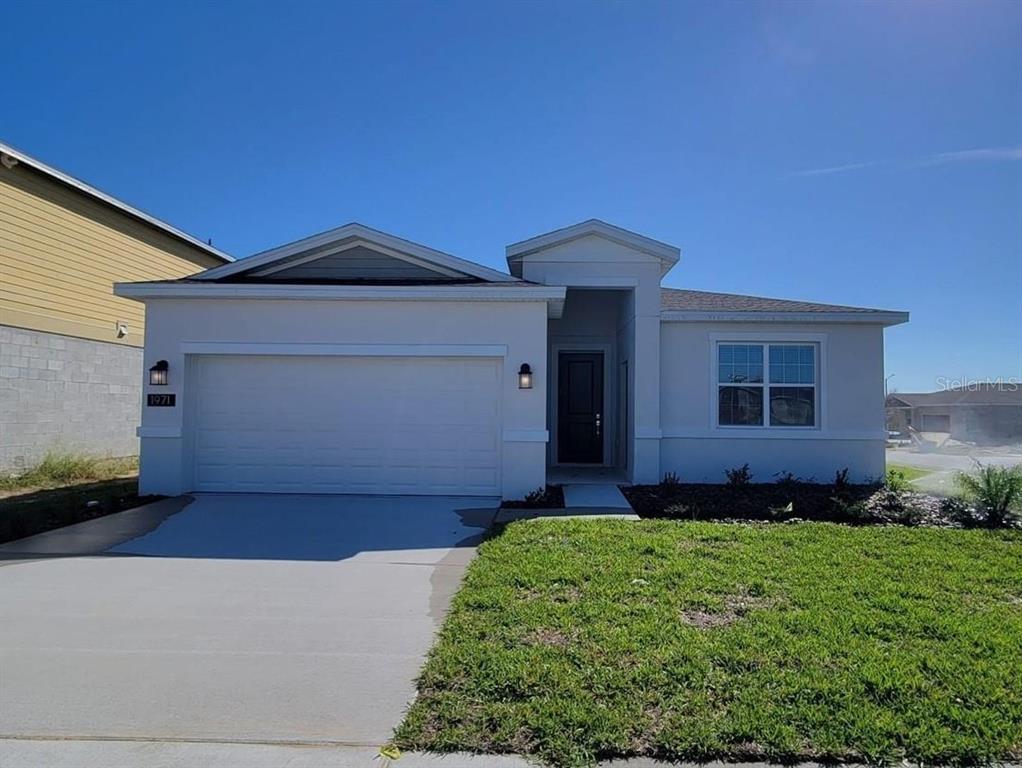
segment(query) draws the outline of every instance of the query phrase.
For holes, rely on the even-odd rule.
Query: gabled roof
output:
[[[57,181],[118,210],[127,215],[140,220],[160,230],[173,237],[183,241],[213,257],[229,263],[235,261],[234,257],[170,225],[163,221],[105,193],[94,187],[72,176],[50,166],[0,141],[0,157],[5,165],[21,163]]]
[[[903,312],[802,301],[723,293],[667,288],[661,288],[661,307],[664,316],[669,319],[736,319],[776,318],[865,322],[872,322],[890,325],[906,322],[909,314]]]
[[[211,281],[251,274],[268,269],[272,265],[285,262],[306,253],[313,253],[315,258],[324,257],[333,252],[334,245],[340,249],[357,242],[377,248],[383,252],[417,265],[429,267],[451,277],[467,277],[486,282],[503,283],[520,283],[518,278],[419,244],[388,234],[357,223],[350,223],[343,226],[265,251],[223,266],[213,268],[194,276],[195,280]]]
[[[680,249],[671,245],[613,225],[598,219],[590,219],[585,221],[506,246],[506,257],[509,265],[524,258],[530,254],[588,236],[598,236],[625,246],[648,254],[661,260],[664,273],[679,261]]]
[[[980,382],[969,386],[926,393],[893,393],[887,396],[887,406],[896,407],[901,404],[912,407],[919,406],[1004,405],[1013,405],[1022,407],[1022,384],[1014,383],[996,383]]]

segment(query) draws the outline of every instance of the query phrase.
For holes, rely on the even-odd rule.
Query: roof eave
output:
[[[48,165],[0,141],[0,153],[9,157],[87,195],[115,208],[203,251],[209,255],[228,263],[235,262],[234,257],[144,212],[117,199],[78,179]]]
[[[143,302],[164,299],[228,300],[277,300],[286,299],[309,300],[416,301],[446,301],[547,302],[549,317],[559,318],[563,311],[566,287],[537,285],[506,287],[498,285],[445,285],[441,286],[419,285],[412,286],[308,285],[257,283],[253,284],[185,281],[155,282],[115,283],[113,293],[118,296]]]
[[[851,311],[844,312],[766,311],[710,311],[662,310],[661,320],[667,322],[790,323],[828,323],[880,325],[886,327],[907,323],[910,315],[906,312],[890,312],[882,311],[860,312]]]

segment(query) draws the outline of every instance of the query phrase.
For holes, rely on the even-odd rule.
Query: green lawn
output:
[[[932,474],[933,470],[922,469],[904,465],[888,464],[887,467],[888,472],[893,471],[899,472],[908,483],[918,479],[926,476]]]
[[[705,523],[545,520],[514,524],[481,547],[419,680],[419,695],[394,739],[402,748],[527,753],[559,766],[587,765],[598,758],[640,754],[683,759],[820,758],[958,763],[1022,759],[1022,536],[1019,532],[843,526],[823,523],[747,525]]]

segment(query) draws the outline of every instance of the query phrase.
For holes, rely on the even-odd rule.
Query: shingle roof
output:
[[[885,310],[791,300],[712,292],[667,288],[661,288],[661,305],[663,310],[707,312],[794,312],[885,313]]]

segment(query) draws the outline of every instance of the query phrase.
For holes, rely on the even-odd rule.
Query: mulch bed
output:
[[[128,477],[102,481],[95,481],[56,488],[28,490],[7,495],[0,499],[0,544],[77,523],[133,508],[161,497],[155,496],[138,496],[138,477]]]
[[[522,500],[506,500],[501,502],[501,508],[508,509],[559,509],[564,508],[564,500],[563,489],[557,485],[547,485],[544,489],[539,489],[529,494]]]
[[[854,524],[894,523],[916,525],[952,526],[956,524],[953,508],[939,498],[925,494],[890,490],[883,486],[846,484],[841,486],[793,481],[775,483],[731,485],[711,484],[678,484],[623,486],[621,490],[638,515],[644,518],[729,521],[733,520],[766,521],[810,520]]]

